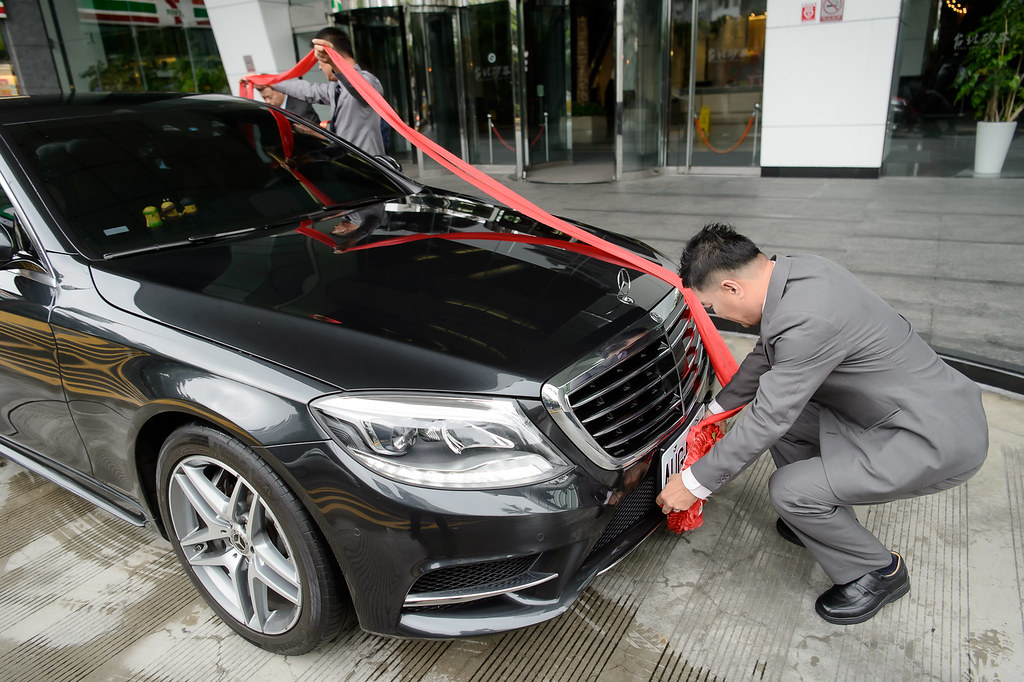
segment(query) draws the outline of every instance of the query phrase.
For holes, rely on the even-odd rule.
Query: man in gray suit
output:
[[[768,258],[748,239],[724,224],[705,226],[684,248],[680,265],[681,281],[720,317],[748,326],[760,324],[760,337],[731,380],[708,406],[712,412],[748,405],[729,432],[701,459],[669,481],[656,500],[666,514],[707,497],[769,449],[777,468],[769,482],[769,500],[778,513],[777,530],[785,539],[808,548],[834,585],[817,598],[815,611],[828,622],[843,624],[861,623],[910,590],[909,575],[901,555],[888,549],[857,520],[853,505],[882,503],[936,492],[963,483],[980,469],[988,451],[987,423],[977,386],[944,363],[901,316],[842,267],[812,254]]]
[[[383,88],[379,80],[372,74],[362,69],[356,64],[350,39],[345,33],[336,27],[327,27],[318,32],[313,41],[319,67],[328,79],[328,83],[313,83],[299,79],[287,80],[273,85],[255,85],[262,94],[267,89],[273,89],[292,98],[314,103],[330,105],[331,111],[329,129],[372,156],[385,154],[380,117],[331,63],[323,46],[330,45],[364,77],[378,93],[383,93]]]

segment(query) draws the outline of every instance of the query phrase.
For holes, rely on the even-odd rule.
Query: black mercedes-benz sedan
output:
[[[595,577],[615,564],[663,522],[654,500],[686,429],[712,388],[707,357],[679,291],[505,207],[424,187],[334,136],[270,106],[228,96],[112,94],[0,101],[0,453],[136,525],[151,525],[168,539],[197,590],[232,628],[256,645],[285,654],[303,653],[357,621],[367,631],[394,636],[436,638],[476,635],[536,624],[564,612]],[[663,265],[671,264],[639,241],[584,228]]]

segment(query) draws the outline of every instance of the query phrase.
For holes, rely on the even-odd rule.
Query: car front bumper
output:
[[[421,638],[446,638],[483,635],[533,625],[563,614],[598,575],[612,567],[659,527],[664,517],[654,500],[661,488],[658,473],[662,449],[686,431],[679,424],[656,449],[620,471],[607,471],[577,457],[577,468],[546,483],[500,490],[442,490],[409,486],[374,475],[332,442],[274,447],[271,451],[294,481],[337,557],[362,629],[382,635]]]

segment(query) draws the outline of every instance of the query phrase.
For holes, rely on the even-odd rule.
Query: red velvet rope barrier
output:
[[[686,300],[719,382],[724,385],[731,379],[737,368],[737,363],[697,297],[691,290],[685,287],[676,273],[631,251],[603,239],[584,229],[571,224],[547,212],[472,166],[406,124],[381,95],[336,51],[327,46],[326,51],[335,66],[358,93],[394,130],[445,168],[504,205],[600,251],[633,268],[659,278],[679,289]],[[316,64],[316,55],[312,50],[294,67],[283,74],[248,76],[241,85],[240,94],[250,99],[253,95],[253,84],[272,84],[302,75]]]
[[[500,143],[504,146],[509,150],[514,152],[516,150],[507,143],[501,135],[497,128],[490,122],[490,129],[494,132]]]
[[[731,147],[727,150],[719,150],[712,146],[705,134],[700,124],[698,117],[694,117],[696,127],[705,145],[712,151],[719,154],[726,154],[736,149],[745,139],[751,128],[755,118],[752,114],[745,129],[738,141]]]
[[[536,145],[540,139],[546,128],[546,125],[541,127],[534,139],[530,144],[531,147]]]
[[[516,150],[506,142],[496,127],[493,123],[489,123],[491,129],[498,139],[501,144],[509,150],[514,152]],[[540,139],[546,128],[546,125],[541,127],[538,133],[530,144],[531,147],[535,146]]]

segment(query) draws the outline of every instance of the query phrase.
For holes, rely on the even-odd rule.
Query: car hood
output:
[[[544,381],[647,314],[671,290],[668,284],[613,261],[513,211],[465,197],[426,190],[418,194],[250,236],[109,260],[93,265],[93,276],[100,294],[112,305],[316,378],[341,389],[426,390],[537,396]],[[602,236],[653,259],[658,256],[637,242],[601,232]]]

